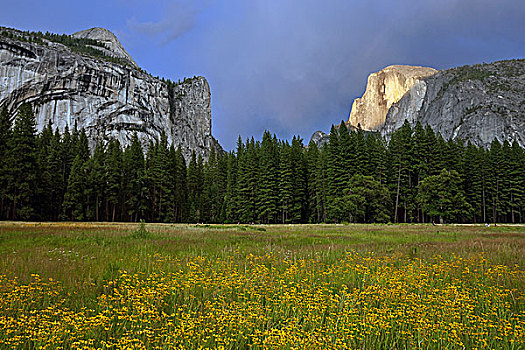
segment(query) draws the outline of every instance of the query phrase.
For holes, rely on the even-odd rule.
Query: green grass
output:
[[[525,343],[519,340],[525,333],[525,226],[433,225],[208,225],[61,223],[22,223],[0,222],[0,350],[3,342],[14,348],[62,347],[153,348],[159,346],[191,348],[224,346],[228,348],[421,348],[445,348],[482,347],[521,348]],[[503,338],[508,326],[514,329]]]
[[[0,223],[0,273],[18,277],[22,281],[28,281],[32,273],[37,273],[45,278],[51,277],[60,281],[67,287],[77,288],[82,285],[100,284],[120,269],[135,272],[150,272],[152,256],[156,253],[178,258],[200,255],[212,258],[230,256],[233,252],[242,259],[248,254],[263,255],[269,252],[281,256],[293,254],[297,259],[321,256],[330,261],[339,257],[347,251],[382,254],[401,253],[422,258],[440,255],[447,257],[452,255],[465,257],[485,251],[493,264],[525,266],[525,226],[501,226],[488,228],[483,226],[379,225],[193,225],[145,224],[147,234],[137,235],[141,224],[130,224],[12,223]]]

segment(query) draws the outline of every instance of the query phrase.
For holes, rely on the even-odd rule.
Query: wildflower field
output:
[[[290,225],[260,226],[224,225],[172,225],[148,224],[140,230],[138,224],[70,224],[0,223],[0,349],[360,349],[525,349],[525,227],[443,226],[415,225]]]

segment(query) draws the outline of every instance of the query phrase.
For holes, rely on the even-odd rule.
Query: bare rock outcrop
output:
[[[417,84],[420,85],[417,91],[425,88],[422,78],[433,75],[438,72],[434,68],[400,65],[394,65],[385,68],[379,72],[373,73],[369,76],[365,93],[362,97],[354,100],[348,124],[357,127],[359,123],[364,130],[376,130],[383,126],[388,112],[391,106],[396,103],[410,90]]]
[[[130,65],[81,54],[62,44],[44,39],[28,40],[26,34],[12,30],[10,35],[0,35],[0,106],[6,106],[13,117],[21,103],[28,102],[33,104],[39,131],[51,121],[53,127],[63,131],[67,125],[70,130],[76,125],[79,129],[84,128],[92,145],[99,141],[115,138],[125,145],[129,144],[133,133],[137,133],[143,145],[147,146],[152,139],[158,139],[162,133],[166,134],[169,143],[182,148],[185,158],[189,160],[192,150],[206,159],[212,146],[221,148],[211,134],[211,92],[205,77],[194,77],[175,84],[158,79]],[[120,54],[127,60],[125,52],[116,38],[106,30],[92,30],[85,33],[86,37],[112,41],[117,46],[108,46],[113,53]],[[107,36],[100,37],[100,32]]]
[[[104,44],[106,48],[105,49],[98,46],[97,45],[96,49],[101,50],[107,55],[124,59],[136,67],[138,66],[133,59],[125,49],[120,42],[116,36],[110,31],[104,28],[96,27],[76,32],[70,35],[75,38],[84,38],[91,39],[95,40]]]
[[[460,67],[441,71],[434,75],[425,78],[415,85],[396,103],[390,108],[384,124],[380,129],[381,133],[387,137],[407,120],[413,125],[419,120],[423,125],[430,125],[435,131],[439,132],[446,138],[460,138],[480,146],[488,147],[495,137],[501,142],[506,141],[510,142],[517,141],[521,146],[525,146],[525,59],[501,61],[487,64]]]

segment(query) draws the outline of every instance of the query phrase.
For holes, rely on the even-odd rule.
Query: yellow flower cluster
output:
[[[283,259],[271,254],[260,256],[249,255],[242,259],[196,257],[174,259],[156,254],[154,272],[149,274],[120,272],[118,278],[107,282],[96,299],[86,301],[83,308],[76,309],[67,306],[70,296],[57,281],[42,279],[35,274],[29,284],[21,284],[15,279],[0,276],[0,348],[85,349],[376,349],[384,348],[413,349],[452,349],[525,348],[525,295],[520,287],[525,282],[525,272],[518,267],[492,266],[481,256],[465,259],[459,257],[418,260],[399,255],[381,257],[349,253],[329,263],[318,259]]]

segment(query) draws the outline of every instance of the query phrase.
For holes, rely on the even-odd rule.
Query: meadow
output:
[[[525,226],[418,225],[200,225],[0,222],[0,349],[41,349],[428,349],[525,349]]]

